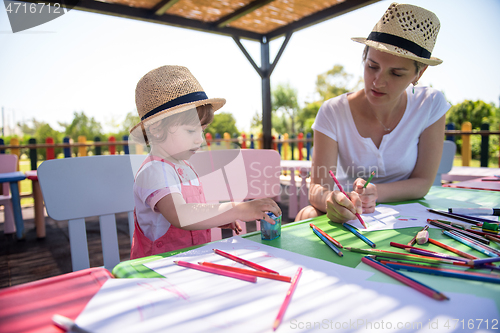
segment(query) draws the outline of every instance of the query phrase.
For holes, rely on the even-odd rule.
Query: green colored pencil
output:
[[[372,171],[371,174],[365,183],[363,187],[364,188],[368,187],[367,186],[370,182],[374,176],[375,175],[375,171]]]

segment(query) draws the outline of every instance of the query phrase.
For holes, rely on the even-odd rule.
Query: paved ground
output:
[[[48,217],[45,218],[47,233],[45,239],[37,239],[33,216],[33,207],[23,207],[23,217],[25,221],[26,238],[21,241],[16,240],[14,235],[4,235],[3,230],[3,211],[0,211],[0,288],[17,285],[71,272],[71,261],[67,221],[56,221]],[[97,218],[88,220],[86,224],[91,267],[103,266],[99,226]],[[118,214],[117,219],[118,236],[121,260],[128,260],[130,255],[130,238],[126,214]],[[279,203],[283,212],[288,212],[288,203],[286,199]],[[248,232],[255,231],[255,224],[247,224]],[[288,223],[287,214],[283,214],[283,223]],[[223,232],[223,237],[231,237],[230,230],[227,234]]]

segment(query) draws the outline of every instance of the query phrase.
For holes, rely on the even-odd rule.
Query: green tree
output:
[[[210,133],[214,139],[217,132],[223,137],[224,132],[228,133],[232,136],[236,135],[239,136],[239,132],[236,126],[236,121],[232,114],[227,112],[219,112],[214,115],[214,121],[209,125],[205,131],[205,133]]]
[[[354,85],[349,84],[353,80],[353,75],[346,73],[342,65],[334,65],[334,67],[330,70],[317,76],[316,85],[316,90],[321,97],[321,101],[325,101],[329,99],[351,91],[357,90],[362,83],[362,79],[360,77]]]
[[[74,118],[70,124],[64,123],[59,123],[59,125],[65,128],[64,134],[69,137],[76,141],[78,140],[78,136],[84,135],[88,140],[92,140],[96,137],[102,137],[102,128],[101,124],[92,117],[90,119],[83,111],[79,113],[74,111]]]
[[[43,125],[38,127],[34,136],[38,143],[45,143],[47,138],[52,137],[55,143],[62,143],[63,135],[60,131],[54,130],[49,124],[45,123]],[[46,160],[46,149],[38,149],[38,154],[42,160]],[[55,148],[54,150],[55,156],[63,152],[63,148]]]
[[[453,105],[447,113],[446,118],[447,123],[454,123],[456,129],[460,129],[462,125],[466,120],[472,123],[472,129],[480,129],[482,123],[487,122],[491,125],[498,125],[500,114],[499,108],[496,108],[494,103],[488,104],[483,101],[471,101],[467,100],[459,104]]]
[[[290,126],[288,131],[291,135],[295,135],[296,132],[295,119],[299,110],[298,100],[297,95],[297,90],[293,88],[288,84],[278,84],[276,88],[272,90],[272,111],[276,113],[277,112],[282,112],[288,116],[290,120]],[[273,125],[274,128],[274,122]]]

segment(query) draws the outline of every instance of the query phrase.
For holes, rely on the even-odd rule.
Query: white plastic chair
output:
[[[120,262],[115,213],[128,212],[129,227],[131,240],[134,228],[133,211],[134,207],[133,186],[135,173],[145,158],[145,155],[106,155],[100,156],[80,157],[50,160],[44,161],[38,168],[38,176],[48,216],[55,220],[68,220],[68,224],[72,265],[73,271],[85,269],[90,267],[85,223],[85,218],[96,216],[99,217],[104,267],[110,271]]]
[[[435,186],[442,186],[441,182],[442,174],[446,174],[452,169],[453,165],[454,158],[456,151],[456,145],[453,141],[445,140],[443,144],[443,150],[439,167],[437,173],[436,177],[433,184]]]
[[[10,192],[10,187],[8,181],[0,184],[2,188],[2,192],[0,195],[0,206],[4,205],[4,234],[12,234],[16,232],[14,214],[11,195]],[[9,154],[0,154],[0,173],[4,173],[15,172],[17,167],[17,162],[18,158],[17,155]]]
[[[188,161],[194,168],[200,177],[207,202],[214,203],[228,201],[234,201],[239,202],[252,199],[271,197],[272,198],[277,197],[280,193],[280,180],[279,176],[281,172],[280,162],[281,158],[278,152],[273,150],[255,149],[227,149],[225,150],[215,150],[200,152],[196,154]],[[217,228],[212,228],[212,241],[221,239],[221,229]],[[241,223],[243,229],[242,233],[246,233],[246,228],[245,223]],[[260,229],[259,222],[256,229]]]

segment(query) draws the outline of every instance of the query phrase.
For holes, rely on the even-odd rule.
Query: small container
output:
[[[281,236],[281,228],[282,214],[278,217],[274,216],[276,215],[271,212],[268,212],[267,215],[275,221],[275,224],[273,225],[269,223],[264,220],[260,219],[261,225],[261,239],[264,240],[272,240],[277,238]]]

